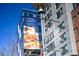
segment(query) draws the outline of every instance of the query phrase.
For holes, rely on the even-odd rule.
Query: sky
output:
[[[34,10],[31,3],[27,3],[23,4],[24,3],[20,4],[21,3],[17,4],[12,4],[14,3],[10,4],[12,3],[7,4],[9,3],[5,4],[0,4],[0,46],[2,46],[3,47],[6,41],[11,42],[11,39],[16,39],[17,35],[17,26],[19,22],[21,19],[21,14],[22,8],[24,8]]]

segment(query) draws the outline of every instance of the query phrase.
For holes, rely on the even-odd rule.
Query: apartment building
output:
[[[44,11],[44,17],[43,15],[44,19],[45,20],[41,20],[43,24],[42,28],[43,28],[42,32],[43,30],[43,37],[45,38],[41,39],[44,41],[44,45],[43,45],[45,50],[42,52],[46,52],[45,53],[44,55],[49,56],[62,56],[66,55],[70,56],[73,55],[77,55],[78,54],[77,51],[76,44],[75,40],[76,42],[75,37],[73,27],[72,19],[71,12],[73,9],[73,4],[69,3],[70,4],[66,3],[44,3],[46,4],[41,4],[44,8],[43,7]],[[36,5],[33,6],[38,8],[37,9],[39,8],[37,7],[41,6],[39,4],[35,4],[38,5],[40,6],[34,6]]]
[[[76,42],[75,40],[76,43],[78,55],[79,55],[79,3],[75,4],[76,3],[73,4],[74,8],[71,13],[72,14],[72,18],[74,30],[75,36]]]

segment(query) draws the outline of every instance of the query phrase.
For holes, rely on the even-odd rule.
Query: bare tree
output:
[[[16,56],[16,53],[18,48],[17,39],[13,39],[15,38],[13,36],[11,40],[10,38],[10,42],[8,38],[7,37],[4,43],[4,44],[1,45],[0,43],[0,56]],[[4,45],[4,46],[3,47],[3,45]]]
[[[11,45],[9,41],[8,40],[10,39],[7,38],[4,45],[5,49],[6,49],[5,54],[6,56],[10,56],[11,54],[11,46],[10,48]]]
[[[2,48],[0,52],[0,56],[4,56],[5,52],[4,54],[4,49]]]
[[[6,53],[7,56],[15,56],[15,50],[16,44],[14,38],[12,36],[12,38],[9,42],[8,40],[10,39],[6,39],[5,45]]]
[[[14,56],[15,52],[15,42],[12,38],[12,45],[11,43],[12,48],[11,51],[12,51],[11,55]]]
[[[11,47],[11,54],[12,56],[16,56],[16,54],[18,46],[17,47],[18,43],[17,45],[17,39],[14,39],[14,37],[12,38]]]

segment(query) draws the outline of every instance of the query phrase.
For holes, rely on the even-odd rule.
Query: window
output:
[[[48,48],[47,51],[48,54],[50,51],[50,46],[46,47]]]
[[[61,33],[62,29],[64,29],[65,27],[64,21],[62,21],[62,23],[58,26],[60,30]]]
[[[45,33],[47,30],[47,26],[45,29]]]
[[[75,18],[76,18],[76,15],[72,16]]]
[[[50,18],[52,16],[52,12],[51,9],[49,13],[50,15],[49,14]]]
[[[63,35],[64,35],[64,38],[63,38],[65,42],[68,38],[68,35],[66,31]]]
[[[51,24],[49,20],[48,25],[49,29],[50,28],[52,24]]]
[[[76,36],[77,34],[78,36],[78,30],[77,26],[74,30]]]
[[[56,56],[56,52],[55,52],[50,55],[51,56]]]
[[[45,15],[47,11],[46,10],[46,6],[44,9],[44,13]]]
[[[48,5],[47,3],[47,12],[51,6],[50,2]]]
[[[63,9],[61,7],[60,9],[57,13],[57,18],[58,20],[59,16],[60,18],[63,13]]]
[[[46,17],[48,17],[48,20],[52,15],[52,11],[50,10]]]
[[[77,14],[79,15],[79,11]]]
[[[55,43],[53,43],[55,42],[51,43],[52,48],[51,46],[52,50],[55,48]]]
[[[49,36],[50,36],[51,41],[54,37],[54,35],[53,31],[52,31]]]
[[[47,16],[49,20],[50,17],[50,14],[48,12]]]
[[[51,35],[49,35],[49,39],[52,40]]]
[[[66,55],[64,54],[68,53],[67,44],[65,46],[61,47],[62,51],[61,55]]]
[[[46,16],[45,19],[45,24],[48,20],[48,16]]]
[[[45,18],[45,22],[47,22],[47,19],[48,21],[51,16],[52,16],[52,12],[51,9]]]
[[[46,45],[49,41],[48,35],[45,39],[45,43]]]
[[[48,35],[47,38],[47,43],[49,43],[50,39]]]
[[[53,19],[49,20],[48,24],[47,22],[49,29],[51,27],[53,23],[52,24],[52,20]]]
[[[76,15],[75,15],[71,18],[74,19],[76,18]]]
[[[48,51],[48,53],[54,49],[55,47],[55,43],[53,42],[47,47],[48,49],[47,53]]]
[[[47,8],[47,12],[49,9],[49,5]]]
[[[76,43],[79,43],[79,40],[76,40]]]
[[[55,6],[56,4],[56,9],[58,9],[61,4],[62,3],[56,3]]]
[[[51,4],[49,4],[49,7],[51,7]]]
[[[45,31],[47,31],[49,27],[50,28],[51,27],[53,23],[52,24],[52,19],[50,20],[49,21],[45,26]]]
[[[62,40],[60,42],[62,43],[68,39],[67,32],[64,33],[60,36]]]
[[[45,27],[45,31],[49,30],[48,29],[48,24],[46,24]]]
[[[45,33],[47,30],[47,28],[45,28]]]
[[[79,3],[73,3],[73,7],[76,8],[78,5],[79,7]]]

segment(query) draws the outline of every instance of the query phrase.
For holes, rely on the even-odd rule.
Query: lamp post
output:
[[[44,48],[44,22],[43,24],[44,20],[44,8],[43,3],[33,3],[33,7],[37,9],[38,11],[39,16],[40,14],[41,23],[42,35],[42,43],[41,47],[42,45],[41,50],[41,54],[42,52],[44,56],[45,55],[45,51],[43,50]]]
[[[42,33],[42,52],[45,57],[45,51],[43,50],[44,48],[44,23],[43,25],[44,19],[44,10],[41,8],[39,8],[38,12],[40,16],[41,21],[41,25]]]

